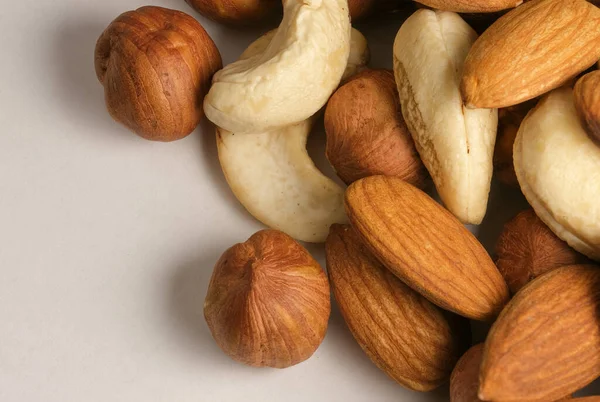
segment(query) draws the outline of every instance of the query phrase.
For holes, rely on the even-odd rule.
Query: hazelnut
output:
[[[506,224],[496,246],[497,258],[497,267],[505,279],[512,293],[516,292],[533,279],[547,272],[562,266],[580,264],[588,261],[586,257],[572,249],[568,244],[557,237],[537,216],[534,211],[530,209],[522,212]]]
[[[470,348],[460,359],[453,370],[450,381],[450,400],[453,402],[482,402],[478,397],[479,381],[479,369],[483,358],[484,344],[482,343]]]
[[[159,7],[143,7],[135,11],[126,12],[113,21],[98,39],[95,52],[95,66],[98,79],[104,85],[107,108],[112,117],[142,137],[150,140],[171,141],[185,137],[196,128],[203,116],[202,101],[209,88],[213,74],[222,67],[221,56],[214,43],[202,26],[193,18],[182,12]]]
[[[325,127],[327,135],[326,155],[339,177],[347,184],[368,176],[379,175],[396,176],[416,186],[423,187],[427,181],[427,172],[420,159],[409,131],[403,119],[393,73],[386,70],[367,70],[355,76],[347,83],[338,89],[328,102],[325,113]]]
[[[519,184],[515,173],[513,159],[513,146],[520,126],[526,115],[535,105],[538,100],[532,100],[515,106],[499,109],[499,122],[493,161],[495,174],[497,179],[504,184],[518,188]]]
[[[204,313],[209,329],[220,348],[233,359],[251,366],[285,368],[299,363],[309,358],[316,350],[324,338],[330,313],[330,293],[328,279],[322,268],[303,247],[289,236],[277,230],[264,230],[256,233],[244,243],[236,244],[225,252],[216,264],[210,283],[204,306]]]
[[[256,24],[276,15],[281,12],[281,0],[186,0],[187,3],[203,16],[212,20],[223,24],[240,26]]]
[[[378,0],[348,0],[348,5],[350,16],[352,21],[356,21],[360,19],[369,15],[373,10]]]

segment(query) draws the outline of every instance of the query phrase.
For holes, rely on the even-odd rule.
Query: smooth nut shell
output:
[[[600,57],[600,10],[584,0],[533,0],[522,5],[504,15],[482,34],[474,44],[465,62],[462,79],[461,90],[466,104],[472,107],[485,108],[497,108],[511,106],[539,96],[563,84],[598,61]]]
[[[95,64],[97,76],[104,87],[107,108],[113,118],[144,138],[159,141],[172,141],[185,137],[196,128],[203,116],[202,101],[209,88],[213,74],[222,67],[221,57],[214,43],[202,26],[192,17],[179,11],[150,6],[124,13],[112,22],[98,40],[95,52]]]
[[[497,267],[504,277],[512,293],[519,291],[522,287],[535,278],[547,272],[562,266],[584,263],[589,261],[586,257],[569,247],[567,243],[558,238],[539,218],[531,208],[520,213],[506,224],[496,246],[497,260]]]
[[[574,92],[575,104],[577,111],[579,117],[590,138],[600,145],[600,71],[594,71],[587,74],[578,80],[575,86]]]
[[[403,119],[393,73],[387,70],[368,70],[356,76],[336,91],[329,101],[325,113],[325,127],[327,135],[326,156],[339,176],[347,185],[361,178],[374,175],[383,175],[396,176],[418,187],[424,187],[428,176],[417,152],[413,140]]]
[[[265,21],[281,12],[281,0],[186,0],[187,3],[203,16],[220,23],[236,26],[253,25]]]
[[[478,344],[469,349],[460,359],[453,370],[450,380],[450,402],[482,402],[478,397],[479,381],[479,372],[483,354],[484,344]]]
[[[372,176],[355,182],[348,188],[345,198],[345,206],[351,223],[365,243],[382,263],[404,282],[434,303],[443,308],[472,319],[485,320],[493,318],[502,308],[509,298],[507,286],[493,262],[479,241],[449,212],[423,192],[398,178],[381,176]]]
[[[264,230],[256,233],[244,243],[236,244],[225,252],[216,264],[210,283],[204,306],[205,319],[214,338],[221,349],[233,359],[252,366],[283,368],[297,364],[309,358],[316,350],[324,338],[330,313],[330,291],[327,277],[321,267],[301,245],[284,233],[274,230]]]
[[[458,357],[458,340],[443,312],[423,297],[404,284],[383,266],[361,242],[354,230],[349,225],[333,225],[326,243],[327,268],[330,276],[332,289],[343,316],[353,335],[364,351],[379,368],[400,384],[413,390],[428,391],[437,387],[446,381]]]
[[[600,376],[600,327],[597,322],[600,309],[600,267],[593,265],[575,265],[559,268],[537,278],[515,295],[495,322],[486,340],[483,361],[481,367],[479,397],[484,400],[497,401],[552,401],[568,395],[582,388]]]

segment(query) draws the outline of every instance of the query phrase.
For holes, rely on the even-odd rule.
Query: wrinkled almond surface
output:
[[[419,0],[420,3],[435,9],[465,13],[488,13],[513,8],[524,2],[521,0]]]
[[[600,327],[598,319],[600,308],[600,267],[593,265],[574,265],[557,269],[537,278],[519,292],[504,309],[489,333],[485,346],[483,361],[481,367],[479,397],[484,400],[497,401],[537,400],[542,401],[556,400],[582,388],[600,375]]]
[[[481,320],[491,319],[501,310],[508,298],[508,290],[504,280],[481,244],[454,216],[422,191],[397,178],[380,176],[372,176],[353,183],[346,192],[345,203],[349,219],[363,240],[382,263],[407,284],[439,306],[469,318]]]
[[[435,388],[447,380],[458,357],[458,341],[442,311],[422,296],[404,284],[383,266],[361,242],[354,229],[347,225],[334,225],[326,242],[327,268],[330,276],[332,289],[343,316],[356,340],[371,359],[379,368],[399,383],[413,390],[427,391]]]
[[[502,17],[480,36],[471,49],[464,66],[461,89],[466,104],[475,107],[491,108],[511,106],[536,97],[558,87],[579,73],[596,63],[600,57],[600,9],[584,0],[534,0],[516,8]]]

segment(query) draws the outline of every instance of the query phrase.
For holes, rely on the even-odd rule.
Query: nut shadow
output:
[[[236,215],[233,219],[250,219],[255,220],[237,199],[227,183],[219,161],[216,138],[215,126],[204,117],[198,128],[191,135],[198,139],[198,145],[201,152],[200,158],[205,170],[208,174],[213,187],[219,192],[221,199],[229,204]]]
[[[55,39],[52,64],[57,66],[54,71],[58,94],[56,101],[63,103],[66,118],[74,121],[79,127],[95,127],[89,132],[97,132],[98,127],[107,135],[122,137],[130,135],[126,129],[112,119],[106,110],[103,88],[96,76],[94,64],[94,53],[96,42],[108,23],[98,16],[98,20],[83,21],[79,19],[67,20],[59,24]],[[84,133],[89,130],[80,130]]]
[[[197,355],[199,360],[209,359],[220,364],[228,364],[232,361],[224,354],[220,350],[215,342],[205,321],[203,313],[203,305],[214,264],[222,250],[208,253],[205,257],[191,259],[182,263],[174,270],[169,282],[169,286],[167,294],[167,314],[173,324],[172,329],[175,333],[178,347],[182,349],[182,353],[187,354],[191,352]]]
[[[504,224],[520,212],[530,207],[520,190],[503,184],[493,179],[490,193],[489,202],[486,215],[482,223],[478,228],[478,238],[483,245],[493,258],[495,255],[495,249],[496,243],[504,227]]]

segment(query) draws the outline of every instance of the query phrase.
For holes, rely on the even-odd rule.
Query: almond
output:
[[[395,177],[372,176],[353,183],[348,189],[345,196],[345,206],[350,220],[362,239],[381,262],[405,283],[439,306],[469,318],[480,320],[491,319],[500,311],[508,299],[508,290],[503,278],[479,241],[449,212],[420,190]]]
[[[354,230],[349,225],[333,225],[326,243],[326,259],[333,292],[342,314],[354,337],[373,362],[390,377],[402,385],[413,390],[426,391],[436,388],[447,380],[458,357],[458,343],[449,323],[440,309],[403,283],[384,267],[361,242]]]
[[[593,265],[573,265],[557,269],[539,277],[524,288],[510,301],[493,326],[486,341],[480,375],[479,397],[484,400],[501,401],[532,400],[546,401],[555,400],[578,390],[600,376],[600,326],[597,318],[600,307],[600,268]]]
[[[576,109],[582,123],[588,134],[596,143],[600,144],[600,71],[593,71],[580,78],[576,83],[574,92]]]
[[[419,0],[418,2],[424,5],[440,10],[451,11],[465,13],[488,13],[513,8],[523,3],[523,0]]]
[[[584,0],[534,0],[512,10],[497,21],[479,37],[471,49],[464,66],[461,89],[466,104],[473,107],[494,108],[511,106],[536,97],[560,86],[595,63],[600,59],[600,9]]]

